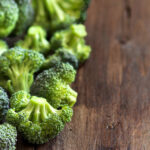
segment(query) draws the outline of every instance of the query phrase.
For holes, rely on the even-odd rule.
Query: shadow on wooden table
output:
[[[17,150],[36,150],[36,149],[40,150],[41,147],[41,150],[43,146],[48,144],[48,146],[49,150],[51,150],[53,146],[56,142],[56,138],[49,141],[48,143],[39,145],[30,144],[21,137],[21,135],[18,135],[17,144]]]

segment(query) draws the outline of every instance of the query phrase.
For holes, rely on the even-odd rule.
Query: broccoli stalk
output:
[[[19,91],[21,89],[26,91],[29,92],[30,88],[31,84],[32,86],[33,78],[33,72],[29,70],[33,69],[32,68],[32,67],[29,63],[29,67],[27,64],[26,66],[27,62],[24,62],[24,64],[21,64],[21,66],[17,64],[12,66],[8,69],[8,74],[7,74],[10,79],[7,83],[8,86],[10,91],[13,93],[15,91]]]
[[[57,29],[62,29],[67,27],[73,23],[76,22],[82,21],[86,18],[85,15],[86,10],[89,3],[89,0],[70,0],[66,1],[58,0],[45,0],[46,5],[48,10],[51,21],[51,28],[54,32]]]
[[[75,104],[77,97],[77,93],[73,90],[71,89],[70,85],[75,79],[76,72],[72,66],[70,64],[66,63],[63,64],[61,63],[56,64],[56,65],[49,69],[44,71],[38,75],[32,86],[31,91],[33,95],[38,95],[38,96],[46,98],[51,105],[56,108],[58,108],[61,106],[68,105],[71,107]]]
[[[45,0],[32,0],[33,7],[35,12],[35,18],[34,25],[40,26],[48,31],[50,30],[50,23],[46,8],[44,1]]]
[[[51,28],[55,30],[55,29],[59,28],[59,26],[60,24],[63,29],[68,24],[69,24],[74,21],[73,18],[70,17],[69,19],[69,15],[63,11],[61,7],[59,6],[55,0],[50,0],[52,1],[46,0],[47,7],[50,13],[52,21],[51,26]]]
[[[66,123],[71,121],[71,118],[73,114],[73,110],[70,107],[66,106],[63,107],[59,110],[58,110],[54,108],[48,103],[46,99],[39,97],[34,96],[26,97],[26,93],[23,94],[23,92],[24,91],[20,91],[16,93],[15,93],[13,97],[11,99],[11,108],[13,108],[9,110],[7,114],[7,121],[17,127],[19,132],[23,134],[23,136],[29,143],[38,144],[42,144],[55,137],[64,127]],[[25,102],[28,102],[24,106],[22,105],[24,100],[24,95],[25,96]],[[21,98],[14,96],[20,94],[19,95],[24,94]],[[18,102],[18,106],[16,105]]]
[[[15,47],[5,52],[0,58],[0,72],[1,72],[9,79],[5,82],[7,83],[6,89],[9,90],[10,93],[13,93],[20,90],[24,90],[28,92],[30,91],[30,87],[32,84],[33,80],[33,76],[35,72],[39,70],[40,67],[44,61],[44,59],[43,55],[37,52],[28,50],[25,50],[18,47]]]
[[[20,114],[26,114],[29,119],[30,117],[30,121],[34,122],[32,123],[42,122],[44,121],[49,117],[48,114],[56,114],[61,117],[62,117],[62,120],[65,123],[70,121],[70,117],[68,118],[64,119],[64,116],[63,118],[62,116],[64,112],[64,110],[58,110],[52,107],[46,100],[47,99],[41,98],[40,98],[33,96],[30,101],[26,107],[26,108],[21,111],[20,110]],[[68,115],[70,116],[70,114]]]
[[[71,52],[72,54],[76,56],[80,64],[84,62],[87,58],[88,60],[91,50],[90,46],[87,46],[85,43],[84,37],[88,34],[87,33],[85,29],[85,26],[81,24],[77,25],[78,24],[73,24],[68,29],[56,32],[52,38],[51,39],[51,49],[55,51],[56,50],[59,48],[64,48]]]

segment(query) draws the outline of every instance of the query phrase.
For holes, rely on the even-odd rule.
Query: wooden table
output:
[[[63,132],[55,139],[45,145],[37,146],[24,144],[20,139],[18,142],[17,149],[20,150],[150,150],[150,0],[93,0],[88,12],[88,19],[86,23],[88,34],[87,40],[90,45],[91,43],[93,50],[90,58],[80,69],[75,83],[73,86],[79,93],[78,101],[74,109],[74,116],[71,123],[67,124]]]

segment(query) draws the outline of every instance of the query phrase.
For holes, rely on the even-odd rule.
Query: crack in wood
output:
[[[125,11],[127,15],[128,19],[130,19],[132,15],[132,10],[129,3],[129,0],[124,0],[125,6]]]
[[[128,43],[131,39],[131,35],[129,34],[131,34],[130,30],[131,22],[132,13],[132,9],[130,5],[129,0],[123,0],[123,13],[125,13],[125,15],[123,15],[122,24],[122,31],[121,36],[117,37],[117,41],[121,44],[119,45],[126,45],[126,43]]]

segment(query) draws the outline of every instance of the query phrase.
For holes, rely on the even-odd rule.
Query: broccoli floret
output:
[[[16,23],[18,19],[18,15],[19,13],[18,7],[14,0],[0,0],[0,36],[1,38],[4,37],[8,36],[13,30],[15,27]]]
[[[6,42],[2,40],[0,40],[0,57],[2,54],[3,53],[8,50],[8,46]]]
[[[9,99],[7,94],[1,86],[0,89],[0,122],[3,122],[5,119],[6,114],[9,108]]]
[[[11,97],[11,108],[13,108],[9,110],[7,114],[7,121],[17,127],[18,130],[29,143],[38,144],[42,144],[47,142],[51,139],[58,135],[63,129],[65,124],[68,122],[70,122],[73,114],[73,111],[71,107],[65,106],[60,109],[59,110],[54,108],[48,103],[46,99],[40,97],[32,96],[28,97],[28,101],[26,96],[25,96],[27,104],[22,107],[23,105],[21,104],[25,104],[23,99],[24,95],[26,95],[26,93],[23,94],[23,90],[22,92],[23,96],[19,97],[18,98],[18,94],[16,92],[13,97]],[[17,110],[16,111],[16,106],[17,106]],[[17,96],[15,96],[15,94],[17,94]]]
[[[38,95],[38,96],[46,98],[51,105],[56,108],[58,108],[61,106],[68,105],[72,107],[75,103],[76,102],[77,94],[69,85],[75,80],[76,71],[74,69],[70,64],[66,63],[64,64],[60,63],[49,69],[44,71],[38,75],[32,86],[31,91],[33,94],[34,95]]]
[[[35,12],[35,16],[34,25],[38,25],[42,27],[48,31],[50,30],[50,22],[48,14],[46,9],[45,0],[32,0],[33,7]]]
[[[9,80],[5,81],[5,85],[7,85],[7,87],[6,89],[11,93],[13,93],[20,90],[24,90],[28,92],[30,91],[30,87],[32,84],[33,80],[33,76],[35,72],[39,70],[42,65],[44,61],[44,56],[41,54],[37,52],[29,50],[27,50],[17,47],[13,47],[15,48],[10,49],[2,54],[2,56],[0,56],[0,72],[5,75],[8,79]]]
[[[26,107],[30,100],[30,96],[31,97],[29,93],[25,91],[19,91],[15,93],[11,96],[10,103],[10,104],[13,109],[14,107],[16,111],[19,111],[25,107]]]
[[[54,66],[59,63],[63,62],[64,63],[68,63],[74,67],[76,70],[78,67],[78,61],[75,55],[72,54],[69,50],[63,49],[57,49],[55,53],[47,58],[42,67],[42,69],[49,69],[49,68]]]
[[[50,50],[50,44],[48,40],[47,42],[46,36],[46,32],[42,27],[38,26],[31,26],[28,30],[28,31],[27,35],[26,35],[24,40],[18,42],[17,45],[18,46],[19,46],[26,49],[30,49],[43,53],[45,53]]]
[[[11,125],[7,123],[3,123],[5,124],[0,125],[0,149],[3,150],[14,150],[16,149],[17,133],[16,128]]]
[[[16,35],[20,35],[24,33],[28,26],[30,26],[34,20],[34,12],[32,7],[31,2],[30,0],[15,0],[18,5],[19,11],[19,17],[17,22],[16,27],[14,31],[15,36]]]
[[[91,50],[90,46],[87,46],[85,43],[84,37],[88,34],[87,33],[85,29],[85,26],[81,24],[77,25],[78,24],[73,24],[68,29],[56,32],[52,38],[51,39],[51,49],[53,50],[57,50],[59,48],[65,48],[67,49],[76,56],[80,64],[84,62],[87,58],[88,60]]]
[[[53,30],[65,28],[73,23],[78,22],[83,22],[85,20],[86,16],[86,10],[89,4],[89,0],[57,0],[45,0],[48,12],[49,12],[51,29]]]

